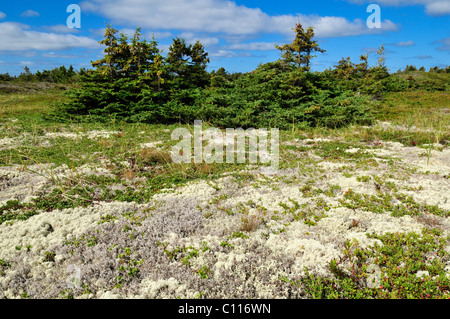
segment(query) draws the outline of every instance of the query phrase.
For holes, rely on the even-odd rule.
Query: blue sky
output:
[[[62,65],[72,65],[77,69],[81,67],[90,67],[90,61],[101,58],[103,49],[98,43],[103,37],[105,22],[130,35],[139,25],[147,39],[154,36],[166,54],[173,37],[180,36],[191,42],[198,40],[204,44],[211,60],[209,70],[225,67],[229,72],[246,72],[255,69],[258,64],[276,60],[280,57],[280,52],[275,49],[275,44],[291,43],[294,34],[292,29],[297,22],[314,27],[320,47],[328,51],[313,59],[312,69],[320,71],[333,66],[343,57],[351,57],[353,62],[358,62],[359,56],[368,51],[370,65],[376,62],[376,49],[385,44],[388,68],[393,72],[409,64],[429,68],[437,65],[441,67],[448,66],[450,58],[450,0],[381,0],[377,1],[355,0],[294,1],[280,0],[118,0],[86,0],[79,2],[72,0],[33,1],[29,0],[5,1],[0,4],[0,73],[19,74],[27,66],[33,71],[52,68]],[[70,14],[65,11],[70,4],[78,4],[81,8],[81,29],[69,29],[65,23]],[[371,13],[366,11],[370,3],[377,3],[381,9],[381,28],[370,29],[366,22]]]

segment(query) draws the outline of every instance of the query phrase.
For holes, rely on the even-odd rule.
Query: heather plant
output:
[[[368,234],[367,237],[379,240],[381,245],[377,243],[368,248],[361,248],[356,241],[346,241],[343,251],[343,256],[330,262],[329,267],[333,275],[329,278],[312,275],[306,270],[306,276],[294,284],[299,286],[307,297],[318,299],[374,299],[404,299],[408,298],[421,299],[448,299],[450,295],[450,280],[445,270],[445,266],[449,259],[448,253],[445,249],[447,240],[440,230],[432,229],[424,229],[422,234],[412,233],[389,233],[382,235]]]
[[[4,276],[5,274],[5,270],[11,267],[11,264],[3,259],[0,259],[0,276]]]
[[[211,244],[202,238],[205,234],[205,219],[197,208],[197,201],[190,199],[169,199],[164,203],[150,211],[142,209],[137,212],[130,210],[123,212],[127,218],[116,213],[117,219],[113,222],[106,222],[76,238],[72,238],[61,245],[54,245],[45,256],[46,261],[55,264],[50,270],[53,276],[48,277],[44,274],[33,275],[30,271],[31,267],[28,263],[34,252],[27,252],[29,258],[25,259],[20,256],[11,261],[17,271],[0,283],[2,290],[17,295],[25,294],[31,298],[77,298],[86,294],[97,296],[103,292],[110,291],[123,297],[142,294],[152,298],[164,296],[174,298],[178,296],[191,297],[203,291],[202,298],[260,298],[260,287],[266,286],[270,295],[282,297],[299,297],[297,290],[284,281],[273,279],[281,273],[288,275],[294,259],[281,255],[270,261],[266,258],[273,252],[268,248],[246,240],[250,237],[241,232],[236,232],[224,238],[223,244]],[[235,241],[243,241],[245,258],[235,263],[231,268],[218,269],[214,266],[227,250],[232,249]],[[158,290],[149,295],[144,294],[146,281],[161,282],[166,280],[178,282],[180,288],[175,290],[168,288]],[[80,285],[67,287],[67,270],[74,264],[80,269]],[[123,230],[125,225],[129,225],[136,235],[131,237]],[[130,223],[129,216],[140,216],[140,222]],[[193,239],[196,234],[198,243],[184,244],[187,238]]]
[[[352,209],[363,209],[370,212],[379,213],[390,212],[394,216],[400,217],[405,215],[418,216],[428,213],[439,216],[446,217],[450,215],[450,212],[433,205],[426,205],[418,203],[410,196],[395,191],[392,193],[384,193],[380,191],[377,195],[359,194],[350,189],[344,193],[344,197],[338,200],[343,206]]]

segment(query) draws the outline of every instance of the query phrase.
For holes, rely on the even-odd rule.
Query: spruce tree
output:
[[[183,89],[198,87],[205,87],[209,82],[209,76],[206,70],[207,65],[210,61],[206,52],[202,44],[198,41],[193,45],[187,45],[185,40],[177,37],[173,41],[172,45],[171,45],[166,59],[169,75],[174,88]]]
[[[189,48],[186,43],[185,39],[183,39],[176,37],[178,38],[173,39],[172,45],[169,47],[169,51],[166,58],[167,66],[168,71],[171,82],[178,87],[182,87],[184,82],[186,76],[187,78],[187,69],[189,54]]]
[[[206,70],[207,65],[210,61],[208,54],[205,50],[202,44],[198,41],[191,47],[190,52],[191,61],[189,69],[191,75],[191,79],[193,83],[196,87],[204,87],[209,84],[209,75]]]
[[[281,46],[276,46],[282,53],[282,58],[285,63],[294,65],[298,68],[304,67],[305,71],[310,71],[310,63],[311,59],[316,56],[311,55],[314,51],[323,53],[327,51],[319,48],[317,41],[313,40],[315,34],[313,28],[314,27],[308,27],[305,31],[302,25],[299,22],[294,29],[295,33],[295,38],[293,43],[288,44]]]
[[[96,68],[96,70],[99,74],[108,76],[111,78],[117,78],[117,69],[118,47],[118,41],[116,35],[119,31],[108,25],[105,31],[105,39],[104,39],[98,43],[105,45],[106,47],[104,50],[105,56],[101,59],[97,61],[91,62],[91,65]]]

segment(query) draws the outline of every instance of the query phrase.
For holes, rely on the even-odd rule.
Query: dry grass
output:
[[[123,177],[128,180],[133,180],[135,177],[135,170],[133,169],[128,169],[123,172]]]
[[[417,217],[417,221],[421,223],[430,228],[437,229],[441,228],[443,225],[443,224],[440,217],[430,214],[424,214]]]
[[[253,215],[251,215],[247,217],[242,217],[241,222],[240,231],[247,232],[253,232],[262,222],[261,218],[258,217]]]
[[[172,158],[170,153],[166,151],[151,148],[151,149],[147,148],[143,148],[145,149],[142,149],[138,152],[137,161],[146,164],[163,164],[172,163]]]

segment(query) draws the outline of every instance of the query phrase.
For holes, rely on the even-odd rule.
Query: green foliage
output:
[[[382,97],[382,94],[385,90],[384,80],[390,76],[385,65],[384,48],[383,46],[378,50],[379,58],[376,65],[369,68],[368,63],[368,55],[362,55],[360,58],[361,63],[358,64],[352,63],[350,57],[346,58],[342,58],[333,70],[326,70],[325,73],[330,80],[333,81],[343,89],[350,90],[353,92],[358,92],[358,95],[362,94],[366,94],[378,99]]]
[[[5,259],[0,259],[0,276],[4,276],[5,274],[7,269],[11,268],[11,264],[7,261],[3,260]]]
[[[47,251],[46,253],[45,251],[44,257],[42,261],[45,262],[54,262],[55,260],[56,253],[55,252],[51,252]]]
[[[328,278],[314,276],[308,272],[300,281],[294,284],[302,286],[307,296],[317,299],[335,298],[346,299],[426,299],[430,298],[437,299],[449,299],[450,281],[445,269],[450,254],[445,250],[447,239],[442,236],[442,231],[425,229],[422,234],[412,233],[388,233],[384,235],[371,234],[367,237],[379,240],[383,245],[376,244],[368,248],[361,248],[357,242],[347,241],[343,250],[343,256],[338,259],[333,259],[330,263],[329,267],[334,277]]]
[[[76,72],[71,64],[67,69],[63,64],[63,66],[57,67],[51,70],[47,70],[37,71],[33,74],[30,69],[26,66],[24,67],[24,71],[17,76],[12,76],[8,73],[0,74],[0,81],[9,81],[21,83],[26,82],[39,82],[58,83],[62,83],[66,84],[78,82],[80,76],[86,72],[83,68]]]
[[[299,22],[294,29],[295,33],[295,38],[293,43],[280,46],[276,46],[276,48],[283,52],[282,56],[282,60],[285,65],[293,65],[298,68],[301,68],[304,64],[304,70],[309,72],[310,68],[310,61],[313,56],[310,54],[314,51],[323,53],[326,51],[318,47],[317,41],[313,40],[315,34],[314,33],[313,27],[308,27],[306,31]]]
[[[367,55],[359,57],[362,63],[358,64],[352,63],[350,58],[342,58],[333,70],[326,70],[324,73],[329,77],[330,81],[334,81],[344,89],[347,89],[360,94],[367,94],[377,99],[383,99],[385,94],[391,92],[398,92],[419,90],[436,91],[447,91],[449,87],[449,81],[447,69],[440,69],[437,67],[426,73],[423,67],[418,70],[415,66],[407,65],[404,71],[399,71],[394,74],[389,74],[388,70],[385,65],[385,57],[383,45],[378,51],[379,57],[376,65],[369,68],[367,63],[368,59]]]
[[[261,65],[254,72],[229,76],[223,68],[210,74],[205,71],[209,59],[200,42],[187,45],[184,39],[175,38],[166,58],[162,58],[155,41],[149,43],[140,40],[140,33],[138,28],[130,44],[124,35],[116,39],[117,30],[108,25],[105,35],[105,39],[100,42],[106,46],[104,59],[91,63],[96,69],[81,77],[81,88],[72,90],[69,94],[71,102],[59,104],[59,110],[67,117],[78,115],[87,115],[92,120],[103,121],[111,117],[132,122],[164,123],[183,122],[190,123],[198,119],[220,127],[272,127],[285,128],[295,124],[310,126],[323,125],[329,127],[340,127],[354,122],[370,124],[371,118],[366,106],[367,98],[355,95],[349,90],[334,86],[326,76],[290,66],[286,69],[286,62],[280,61]],[[300,37],[294,46],[300,50],[301,62],[308,66],[311,51],[322,51],[312,39],[314,33],[308,29],[304,36]],[[300,40],[308,44],[307,48],[301,45]]]
[[[116,37],[117,30],[108,25],[105,34],[105,39],[99,42],[106,46],[104,58],[92,63],[94,69],[80,76],[80,88],[69,91],[69,102],[58,104],[58,112],[54,114],[59,120],[80,117],[93,121],[104,121],[115,119],[131,122],[160,123],[165,124],[183,122],[188,124],[198,119],[218,127],[267,128],[274,127],[285,129],[295,126],[304,127],[322,126],[332,128],[344,127],[350,124],[371,124],[373,120],[369,107],[371,98],[382,99],[385,92],[397,92],[425,86],[435,89],[444,89],[448,84],[422,81],[420,85],[413,79],[390,75],[385,65],[384,46],[378,50],[379,58],[375,66],[369,68],[367,54],[360,57],[361,63],[355,64],[348,58],[342,59],[334,69],[315,73],[308,71],[313,51],[325,52],[317,46],[312,28],[305,29],[299,24],[295,27],[296,36],[293,43],[278,47],[283,53],[280,60],[260,65],[250,73],[229,74],[222,68],[209,73],[205,70],[209,61],[208,54],[201,43],[187,44],[185,39],[174,38],[167,55],[163,57],[156,41],[142,40],[139,27],[130,41],[124,34]]]
[[[138,274],[139,270],[139,266],[143,264],[144,263],[144,259],[138,259],[132,258],[133,253],[129,247],[125,247],[122,253],[117,256],[120,264],[118,271],[120,272],[120,274],[117,279],[119,283],[119,284],[123,282],[125,278],[130,278]]]
[[[64,66],[50,70],[37,71],[35,75],[37,81],[41,82],[60,83],[72,83],[77,82],[79,74],[83,74],[84,70],[81,70],[77,73],[71,65],[68,69]]]
[[[370,212],[378,213],[391,212],[391,216],[399,217],[407,215],[415,216],[419,216],[426,213],[437,215],[437,216],[448,217],[450,212],[433,205],[425,205],[417,203],[412,197],[396,192],[393,194],[380,192],[376,195],[359,194],[350,189],[344,193],[344,199],[339,200],[343,206],[352,209],[363,209]]]
[[[209,75],[206,71],[206,67],[209,62],[208,53],[206,53],[202,44],[198,41],[193,45],[187,45],[184,39],[175,38],[170,48],[166,59],[168,75],[171,90],[176,91],[189,89],[202,88],[209,84]]]
[[[318,73],[305,72],[301,69],[293,69],[288,72],[284,71],[283,61],[277,61],[259,66],[255,71],[241,76],[226,87],[212,88],[207,91],[206,103],[202,105],[202,118],[212,124],[224,127],[274,127],[285,128],[292,127],[292,124],[306,124],[310,126],[322,125],[330,127],[337,127],[344,126],[354,121],[370,123],[370,116],[366,108],[367,99],[363,97],[358,97],[348,91],[343,91],[330,85],[327,78]]]

